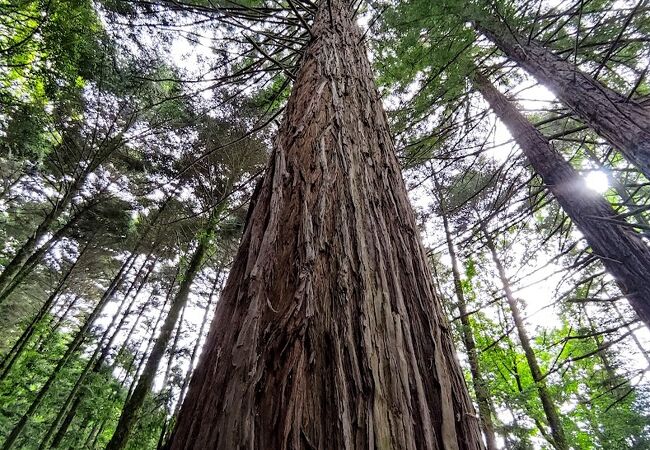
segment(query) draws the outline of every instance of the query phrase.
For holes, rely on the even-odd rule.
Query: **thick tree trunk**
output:
[[[196,370],[169,446],[173,449],[303,449],[324,448],[351,449],[482,449],[480,430],[455,353],[449,326],[434,290],[425,252],[420,242],[386,120],[358,28],[352,23],[350,1],[322,0],[312,30],[313,40],[307,47],[265,177],[249,217],[240,248],[218,306],[201,362]]]
[[[475,22],[476,28],[490,40],[511,59],[536,78],[547,87],[567,106],[590,127],[624,155],[627,160],[638,168],[650,180],[650,109],[610,89],[587,74],[581,71],[573,64],[558,57],[545,47],[534,41],[513,32],[501,23],[487,20]]]
[[[569,448],[557,408],[549,392],[542,372],[533,349],[516,299],[510,286],[510,283],[491,236],[484,226],[485,225],[481,225],[482,231],[485,237],[486,243],[491,253],[492,258],[497,268],[500,279],[502,283],[506,299],[508,303],[522,348],[523,348],[527,363],[536,386],[539,397],[549,426],[551,430],[551,436],[550,443],[558,450],[569,450]]]
[[[493,86],[487,78],[477,72],[474,76],[474,84],[509,130],[533,168],[542,178],[545,184],[568,215],[584,236],[589,245],[608,271],[616,280],[635,311],[646,325],[650,325],[650,249],[638,234],[616,219],[616,213],[606,199],[587,188],[582,178],[551,144],[516,108],[506,97]]]
[[[463,290],[458,261],[448,221],[446,208],[441,187],[434,173],[433,178],[438,196],[441,215],[448,249],[451,261],[454,286],[461,323],[461,336],[467,352],[475,395],[481,421],[481,425],[486,441],[487,450],[497,450],[497,446],[492,417],[493,408],[488,387],[483,377],[480,365],[472,327],[467,308],[467,304]]]
[[[141,408],[152,386],[160,363],[170,340],[181,311],[186,305],[189,295],[191,286],[200,269],[208,249],[209,237],[205,237],[200,240],[189,262],[178,291],[172,301],[169,312],[162,325],[160,333],[156,339],[143,371],[136,386],[126,402],[114,433],[105,450],[115,450],[122,449],[126,446],[128,438],[137,419]]]

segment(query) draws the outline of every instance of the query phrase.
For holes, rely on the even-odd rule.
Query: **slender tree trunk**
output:
[[[475,22],[476,28],[509,57],[551,90],[566,105],[590,127],[624,155],[623,156],[650,180],[650,109],[610,89],[587,74],[581,71],[573,64],[558,57],[547,48],[532,40],[512,32],[503,23],[487,20]]]
[[[597,354],[601,361],[609,379],[608,382],[610,384],[614,383],[618,377],[617,376],[615,370],[605,352],[600,350]],[[592,319],[590,315],[586,304],[582,303],[580,306],[580,317],[586,319],[590,332],[596,332],[598,329],[597,325]],[[597,349],[598,348],[606,348],[607,346],[602,336],[594,334],[592,338]],[[592,282],[590,281],[587,286],[585,297],[589,297],[590,293]],[[611,306],[615,306],[615,302],[613,302]]]
[[[3,445],[2,450],[8,450],[12,448],[28,422],[40,405],[47,394],[51,386],[55,381],[60,371],[85,340],[91,326],[104,307],[112,297],[122,280],[128,268],[129,270],[137,255],[135,251],[124,263],[99,301],[95,306],[90,314],[85,320],[73,339],[68,345],[65,352],[44,384],[39,390],[34,399],[27,410],[15,425]]]
[[[11,192],[13,188],[17,185],[26,177],[26,173],[22,169],[18,169],[17,171],[2,180],[3,185],[3,189],[0,193],[0,200],[2,200]],[[19,174],[14,178],[12,178],[15,173]]]
[[[72,296],[72,298],[65,306],[65,308],[59,317],[55,319],[50,323],[50,327],[47,331],[46,335],[39,338],[39,341],[37,346],[38,352],[42,352],[45,346],[56,333],[68,317],[68,316],[81,298],[82,297],[78,294]]]
[[[142,367],[150,352],[151,347],[155,341],[157,331],[164,314],[166,307],[169,302],[177,278],[178,278],[180,266],[176,272],[173,282],[170,284],[165,301],[159,311],[156,321],[149,334],[149,339],[147,339],[147,344],[136,365],[137,354],[135,354],[128,367],[125,368],[125,375],[122,384],[125,385],[134,366],[136,367],[133,378],[128,390],[126,398],[128,400],[139,377]],[[139,349],[144,338],[136,348]],[[123,351],[125,345],[123,345],[120,351]]]
[[[91,433],[84,448],[88,448],[92,449],[96,448],[99,438],[105,427],[108,420],[106,418],[101,422],[96,424]]]
[[[522,382],[518,367],[518,360],[517,362],[518,351],[516,350],[512,341],[508,340],[509,351],[513,356],[511,369],[507,367],[507,363],[503,363],[504,367],[512,374],[515,379],[515,383],[517,388],[517,392],[521,395],[526,395],[526,390]],[[543,438],[546,439],[549,443],[553,443],[553,437],[549,435],[545,424],[531,411],[529,411],[529,417],[532,419]],[[511,315],[506,310],[505,305],[500,304],[502,312],[504,316]],[[522,448],[532,449],[532,445],[527,441],[528,445]],[[518,423],[516,427],[522,427]],[[511,447],[506,447],[507,449]]]
[[[61,424],[59,429],[54,436],[51,447],[49,448],[58,448],[61,444],[69,428],[73,421],[76,416],[76,412],[81,404],[85,396],[77,395],[74,399],[74,401],[70,407],[70,411],[65,417]],[[48,436],[44,437],[41,444],[41,448],[48,448],[47,446],[49,443],[50,436],[50,431],[48,429]],[[51,427],[52,433],[56,430]]]
[[[545,184],[568,215],[584,236],[589,245],[608,271],[616,280],[635,311],[646,325],[650,325],[650,249],[640,236],[628,227],[624,221],[616,218],[616,213],[606,199],[586,187],[583,179],[552,145],[516,108],[505,96],[494,87],[486,77],[477,72],[474,76],[474,84],[512,134],[535,171],[541,176]]]
[[[93,171],[89,167],[78,176],[76,180],[45,218],[25,243],[19,248],[10,262],[5,266],[0,274],[0,302],[1,304],[34,268],[51,245],[65,235],[72,226],[76,224],[87,211],[97,204],[92,201],[88,203],[50,239],[41,247],[37,248],[38,243],[50,230],[56,221],[67,208],[75,194],[80,190],[88,176]],[[170,200],[175,196],[176,190],[164,200],[164,201],[142,235],[146,236],[151,228],[157,221]],[[109,156],[110,151],[104,155]]]
[[[150,350],[155,342],[155,335],[152,335],[147,341],[147,345],[139,360],[137,361],[137,365],[133,363],[135,363],[135,358],[132,362],[130,366],[125,374],[124,380],[122,382],[123,386],[126,386],[131,370],[135,367],[132,380],[128,384],[128,388],[125,400],[125,404],[130,399],[137,384],[141,376],[147,360],[150,354]]]
[[[624,327],[625,331],[629,333],[632,340],[642,356],[645,360],[650,368],[650,354],[648,354],[648,351],[642,342],[640,341],[638,336],[632,329],[629,325]],[[620,310],[616,303],[617,302],[611,302],[611,307],[615,312],[621,323],[625,323],[627,320],[623,315]]]
[[[173,390],[172,386],[168,386],[170,376],[178,343],[182,329],[182,325],[184,320],[184,316],[187,309],[187,304],[182,310],[172,344],[169,353],[166,370],[163,378],[162,387],[162,391],[167,390],[166,398],[164,404],[164,417],[156,449],[162,448],[167,430],[169,420],[168,419],[170,411],[170,405],[173,394]]]
[[[621,199],[624,205],[626,205],[627,213],[633,213],[633,208],[631,208],[635,200],[630,192],[628,192],[625,182],[619,179],[614,172],[611,167],[605,166],[602,161],[598,158],[593,149],[589,146],[583,146],[586,154],[589,159],[596,167],[600,171],[606,174],[610,185]],[[633,218],[640,224],[646,227],[650,226],[650,224],[644,215],[648,212],[646,211],[642,211],[637,214],[633,214]]]
[[[451,260],[453,281],[461,323],[461,335],[468,357],[476,399],[478,405],[479,415],[488,450],[497,450],[497,446],[492,417],[493,411],[489,390],[482,374],[472,327],[467,308],[467,304],[463,290],[458,261],[448,220],[442,189],[434,172],[433,177],[439,202],[440,212],[442,219],[448,250]]]
[[[86,449],[81,445],[77,445],[82,442],[85,442],[85,438],[87,437],[86,433],[88,429],[91,424],[90,415],[86,415],[83,420],[71,441],[70,450],[80,448]]]
[[[180,339],[184,319],[187,308],[187,301],[181,311],[180,317],[178,320],[178,322],[172,343],[170,348],[168,361],[167,366],[163,379],[163,387],[166,386],[173,367],[174,358],[176,354],[178,347],[178,343]]]
[[[177,351],[178,343],[180,339],[185,313],[187,309],[187,303],[182,310],[174,337],[169,353],[166,370],[163,379],[162,386],[162,390],[167,390],[164,406],[164,418],[159,437],[157,448],[161,448],[167,432],[168,418],[170,411],[173,394],[173,387],[168,385],[171,372],[173,367],[174,359]],[[199,340],[201,335],[199,333]]]
[[[546,382],[529,339],[521,313],[519,309],[518,302],[511,289],[510,283],[491,236],[482,223],[481,225],[482,231],[485,237],[486,242],[498,271],[499,277],[502,283],[506,299],[508,303],[527,362],[533,379],[535,383],[542,406],[551,431],[552,438],[551,443],[557,450],[569,450],[569,448],[559,414],[555,404],[547,388]]]
[[[47,232],[56,219],[58,214],[49,213],[23,245],[16,251],[13,258],[9,261],[0,274],[0,294],[2,294],[9,285],[13,278],[36,248],[38,242]]]
[[[180,410],[181,405],[187,390],[192,373],[198,357],[201,344],[209,318],[212,317],[212,306],[217,298],[215,294],[217,290],[217,286],[221,284],[218,290],[219,294],[223,289],[224,280],[219,281],[222,269],[220,269],[213,285],[211,293],[209,297],[199,330],[197,339],[191,353],[187,373],[183,380],[177,404],[173,416],[176,417]]]
[[[108,399],[109,403],[120,401],[119,397],[121,390],[126,389],[127,385],[128,384],[129,388],[126,396],[127,400],[130,396],[133,388],[136,384],[139,372],[140,372],[148,354],[149,350],[155,339],[157,327],[164,313],[164,309],[167,303],[167,300],[162,308],[161,308],[154,326],[145,332],[145,336],[137,343],[136,348],[140,348],[145,339],[147,343],[145,350],[142,354],[142,357],[138,359],[136,354],[128,366],[124,368],[124,377],[120,383],[120,388],[114,389]],[[98,420],[103,426],[108,419],[99,417],[95,417],[94,420]],[[127,384],[130,374],[135,367],[135,372],[132,382]],[[88,442],[92,439],[89,435],[85,445],[80,448],[94,448],[89,446]],[[114,365],[109,369],[112,374]],[[87,416],[84,420],[88,419]]]
[[[10,371],[17,359],[18,359],[41,322],[48,313],[63,290],[68,280],[73,273],[75,268],[84,255],[90,244],[90,239],[83,248],[72,265],[68,269],[55,288],[24,331],[12,347],[8,354],[4,356],[0,366],[1,371],[0,376],[0,380],[4,379]]]
[[[0,304],[4,302],[11,294],[38,265],[45,253],[51,249],[53,245],[60,241],[72,228],[81,219],[83,215],[89,208],[85,208],[78,212],[63,226],[53,234],[51,238],[37,249],[35,249],[16,271],[11,280],[7,285],[5,289],[0,292]]]
[[[79,392],[90,373],[99,373],[124,323],[127,319],[139,295],[155,266],[157,258],[154,259],[144,275],[142,273],[149,262],[153,248],[140,268],[111,321],[98,341],[94,352],[87,362],[66,399],[60,407],[56,417],[41,440],[40,449],[46,449],[54,436],[56,441],[51,445],[54,449],[64,436],[76,413],[77,408],[81,402],[83,394]],[[139,285],[132,299],[116,327],[116,322],[134,287],[140,281]],[[54,435],[60,424],[61,426],[55,437]],[[104,343],[108,337],[108,342]]]
[[[127,334],[124,338],[122,343],[111,366],[112,371],[119,359],[119,357],[127,348],[128,343],[130,342],[133,335],[136,331],[142,317],[146,309],[153,300],[152,296],[147,303],[143,307],[140,311],[138,316],[135,322],[131,326]],[[174,284],[174,282],[172,282],[164,303],[164,305],[160,309],[161,315],[166,307],[166,306],[169,301]],[[154,335],[161,316],[160,314],[153,329]]]
[[[117,450],[125,447],[133,427],[137,420],[141,408],[152,386],[159,366],[169,342],[180,313],[187,303],[192,283],[199,272],[209,246],[209,236],[200,239],[183,276],[179,289],[171,303],[170,309],[163,323],[160,333],[156,339],[143,371],[132,394],[127,400],[112,438],[106,448],[108,450]]]
[[[67,208],[75,194],[81,187],[85,179],[85,175],[83,180],[77,180],[69,190],[65,193],[48,213],[40,224],[16,252],[13,257],[2,270],[0,273],[0,296],[7,289],[14,278],[30,257],[36,251],[39,242],[50,230],[56,221]],[[3,295],[2,300],[7,297]]]
[[[212,315],[212,306],[217,297],[216,293],[219,286],[218,292],[222,291],[224,279],[221,278],[223,267],[220,267],[215,278],[202,319],[190,357],[188,365],[188,369],[184,376],[175,407],[171,417],[164,422],[161,432],[157,448],[162,450],[169,437],[170,425],[174,424],[177,417],[188,387],[191,375],[193,372],[199,352],[208,320]]]
[[[351,0],[322,0],[311,31],[313,39],[305,51],[269,165],[248,220],[242,242],[217,309],[201,362],[194,374],[170,444],[172,449],[222,449],[245,448],[274,449],[330,448],[429,449],[482,449],[481,431],[455,353],[450,328],[434,292],[431,274],[410,206],[384,112],[374,82],[360,31],[351,18]]]

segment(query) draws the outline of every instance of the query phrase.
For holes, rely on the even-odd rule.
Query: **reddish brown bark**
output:
[[[610,89],[586,73],[582,72],[573,64],[558,57],[545,47],[534,41],[513,32],[502,24],[491,21],[474,22],[478,29],[511,59],[549,88],[563,103],[574,111],[577,116],[618,150],[650,180],[650,109]]]
[[[432,279],[410,207],[386,121],[358,29],[352,22],[347,1],[323,1],[311,31],[314,37],[305,54],[269,166],[248,221],[240,248],[218,306],[202,358],[194,375],[169,446],[173,449],[362,449],[482,449],[479,427],[456,356],[449,327],[433,289]]]

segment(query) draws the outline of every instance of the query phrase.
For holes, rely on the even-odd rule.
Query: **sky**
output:
[[[562,274],[552,274],[560,268],[554,264],[546,264],[549,255],[540,255],[529,262],[524,272],[535,272],[535,276],[527,280],[527,287],[516,289],[515,294],[525,300],[527,305],[526,320],[531,334],[535,334],[537,329],[558,323],[556,311],[550,306],[556,297],[556,288]],[[189,76],[206,75],[205,64],[216,56],[210,48],[211,41],[204,37],[198,37],[198,45],[189,41],[181,29],[175,36],[168,49],[171,60]],[[556,100],[553,94],[547,89],[527,78],[521,84],[513,88],[513,92],[519,92],[518,103],[525,111],[533,111],[549,105]],[[496,121],[496,127],[492,139],[492,147],[486,154],[499,163],[512,156],[513,145],[511,136],[506,127],[492,116],[491,120]],[[198,306],[199,297],[193,292],[182,326],[184,330],[197,329],[203,317],[203,309]],[[602,194],[609,188],[609,182],[606,174],[597,170],[584,171],[586,188]],[[423,236],[425,245],[439,248],[442,237],[439,221],[432,221]],[[427,192],[420,191],[410,192],[415,210],[429,207],[433,201]],[[513,246],[512,250],[517,261],[524,253],[524,242]],[[636,333],[644,343],[650,342],[650,334],[645,329]],[[190,345],[197,337],[189,333],[182,338],[183,344]],[[359,22],[363,29],[367,26],[370,15],[360,15]],[[442,251],[440,257],[443,264],[450,266],[450,261],[446,252]],[[105,317],[109,316],[116,308],[112,306],[105,311]],[[156,381],[156,389],[160,388],[162,378],[160,374]],[[145,290],[138,301],[142,301],[150,294]],[[509,273],[520,271],[520,267],[508,268]],[[635,359],[633,363],[643,367],[643,361]],[[391,98],[386,98],[387,107],[393,106]],[[209,96],[211,92],[207,88],[201,95]],[[187,370],[187,359],[182,364],[183,369]],[[203,83],[200,87],[208,87],[210,83]],[[101,323],[107,326],[107,318]]]

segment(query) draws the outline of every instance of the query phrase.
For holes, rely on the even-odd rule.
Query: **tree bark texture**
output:
[[[552,145],[548,139],[531,124],[503,94],[497,90],[485,76],[475,73],[474,84],[509,130],[534,169],[542,178],[545,184],[568,215],[584,236],[587,242],[606,268],[616,280],[633,308],[646,325],[650,326],[650,254],[650,249],[640,236],[622,222],[616,219],[616,213],[606,199],[587,188],[582,178]]]
[[[587,125],[623,154],[626,159],[650,179],[650,108],[614,91],[580,70],[573,64],[557,56],[541,44],[513,32],[497,22],[479,21],[474,23],[479,31],[483,34],[511,59],[546,86]]]
[[[242,242],[217,309],[199,366],[194,375],[169,446],[173,449],[478,449],[483,447],[480,430],[455,353],[450,328],[434,292],[431,275],[406,192],[394,147],[358,27],[352,23],[350,1],[322,0],[311,32],[314,37],[305,52],[265,176],[249,215]]]

